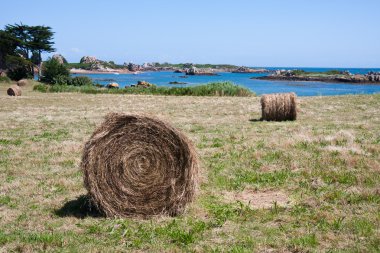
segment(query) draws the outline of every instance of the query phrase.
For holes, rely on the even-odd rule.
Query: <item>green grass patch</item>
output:
[[[0,139],[0,145],[7,146],[11,145],[18,146],[22,144],[22,141],[18,139],[12,140],[4,139]]]
[[[64,139],[68,137],[68,131],[64,129],[58,129],[60,130],[52,131],[44,131],[43,133],[35,135],[30,139],[35,142],[46,140],[47,141],[59,141]]]
[[[229,82],[217,82],[215,83],[210,83],[202,85],[187,87],[160,87],[156,86],[144,88],[142,87],[129,87],[117,89],[100,88],[95,86],[82,86],[60,85],[49,85],[41,84],[34,86],[34,91],[45,92],[73,92],[91,94],[135,94],[158,95],[190,96],[255,96],[255,93],[246,88],[240,86]]]
[[[11,82],[11,79],[8,77],[6,76],[2,77],[4,76],[0,76],[0,82],[9,83]]]

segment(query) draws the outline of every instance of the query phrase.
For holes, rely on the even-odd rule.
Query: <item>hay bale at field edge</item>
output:
[[[273,121],[277,121],[296,120],[297,116],[297,97],[295,93],[278,93],[276,94],[269,94],[261,96],[262,116],[261,120]]]
[[[142,216],[158,215],[162,214],[175,215],[182,213],[185,209],[186,205],[193,200],[198,184],[198,160],[194,147],[188,138],[169,124],[154,118],[143,116],[112,113],[106,116],[105,120],[95,131],[85,146],[81,164],[81,168],[84,174],[84,183],[92,201],[100,211],[109,217]]]
[[[10,96],[21,96],[22,92],[21,93],[21,89],[20,87],[16,85],[13,85],[7,89],[7,94]]]
[[[17,85],[21,87],[23,87],[29,85],[29,80],[25,79],[20,79],[22,80],[17,81]]]

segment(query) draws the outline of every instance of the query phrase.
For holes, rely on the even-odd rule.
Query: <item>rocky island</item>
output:
[[[262,69],[255,69],[242,66],[243,67],[240,67],[235,70],[231,71],[233,73],[268,73],[269,71],[269,70],[261,68]]]
[[[272,74],[267,76],[257,77],[252,77],[251,79],[269,80],[288,81],[314,81],[325,82],[348,83],[376,84],[380,84],[380,72],[369,72],[366,74],[352,74],[347,71],[339,71],[335,70],[324,72],[308,72],[301,70],[277,70]]]

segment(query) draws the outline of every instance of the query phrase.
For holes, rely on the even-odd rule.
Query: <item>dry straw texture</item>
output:
[[[12,85],[11,87],[7,89],[7,94],[10,96],[21,96],[21,89],[20,87],[16,85]]]
[[[140,216],[158,215],[162,214],[175,215],[182,213],[186,205],[193,200],[198,183],[198,164],[195,150],[190,141],[181,133],[167,123],[160,120],[148,117],[112,113],[106,116],[105,120],[95,131],[85,146],[81,166],[84,173],[84,183],[94,204],[108,217],[120,217],[133,215]]]
[[[22,79],[18,81],[17,84],[18,86],[23,87],[29,85],[29,81],[26,79]]]
[[[263,95],[261,98],[262,114],[262,120],[274,121],[296,120],[297,116],[297,108],[296,93],[280,93],[278,94]]]

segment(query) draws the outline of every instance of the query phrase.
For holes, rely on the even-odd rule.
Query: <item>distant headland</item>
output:
[[[257,77],[252,77],[251,79],[269,80],[284,81],[314,81],[334,83],[351,83],[374,84],[380,84],[380,72],[375,72],[371,71],[366,74],[353,74],[348,71],[342,71],[332,70],[325,72],[309,72],[302,70],[278,70],[267,76]]]
[[[120,73],[131,74],[148,71],[172,71],[178,73],[183,73],[186,75],[217,75],[221,72],[244,73],[268,73],[269,70],[261,68],[254,68],[225,64],[205,64],[183,63],[176,64],[152,62],[152,63],[137,64],[130,62],[129,63],[117,64],[113,61],[106,61],[98,59],[93,56],[83,56],[79,63],[68,63],[66,59],[60,54],[56,54],[51,57],[59,61],[59,62],[67,65],[71,73],[80,74],[110,73]]]

